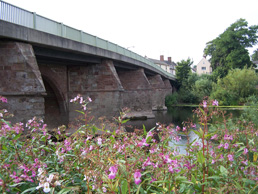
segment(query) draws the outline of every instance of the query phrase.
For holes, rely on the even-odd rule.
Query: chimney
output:
[[[164,55],[160,55],[160,61],[164,61]]]
[[[171,63],[172,62],[172,58],[170,57],[168,57],[168,62]]]

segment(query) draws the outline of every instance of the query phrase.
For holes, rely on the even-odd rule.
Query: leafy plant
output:
[[[117,127],[112,131],[97,128],[87,122],[86,106],[90,99],[84,100],[82,96],[78,96],[71,101],[82,105],[83,124],[74,134],[67,134],[64,126],[57,128],[55,132],[50,133],[42,120],[36,118],[30,119],[24,127],[22,123],[12,124],[4,119],[7,110],[0,111],[0,186],[0,193],[49,193],[54,194],[77,193],[206,193],[253,193],[257,192],[258,171],[257,166],[257,142],[258,130],[250,123],[241,122],[233,124],[228,122],[224,112],[217,110],[218,101],[204,99],[195,112],[198,118],[198,123],[185,122],[183,128],[159,124],[148,132],[145,128],[129,133],[124,131],[123,126],[126,122],[123,112],[116,120],[118,123]],[[181,135],[185,135],[187,139],[186,154],[179,154],[177,147],[171,147],[170,141],[180,141]],[[222,123],[211,124],[211,119],[223,115]],[[197,134],[198,138],[190,140],[188,135],[191,131]],[[1,96],[0,100],[5,103],[6,99]]]

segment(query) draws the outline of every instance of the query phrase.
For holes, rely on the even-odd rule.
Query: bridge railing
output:
[[[79,30],[75,29],[71,27],[39,15],[34,12],[30,12],[26,10],[10,4],[0,0],[0,20],[2,20],[13,23],[23,26],[55,35],[59,36],[76,41],[104,49],[123,55],[136,60],[140,61],[153,67],[161,71],[169,77],[174,77],[172,74],[164,70],[160,67],[156,65],[151,61],[135,53],[116,44],[112,43],[108,41]]]

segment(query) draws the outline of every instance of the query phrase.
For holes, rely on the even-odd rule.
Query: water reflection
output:
[[[142,129],[143,125],[144,125],[147,130],[149,130],[156,126],[156,123],[167,124],[165,125],[173,124],[176,126],[182,127],[183,125],[182,123],[185,121],[191,120],[194,122],[198,122],[196,116],[195,118],[193,111],[197,108],[195,107],[172,107],[165,111],[154,111],[155,118],[151,119],[143,120],[137,120],[129,121],[125,124],[127,125],[131,125],[131,128],[127,127],[128,130],[136,128],[141,129]],[[243,110],[239,109],[235,109],[224,108],[220,109],[227,112],[227,115],[232,114],[234,118],[239,118]]]
[[[127,122],[127,126],[131,124],[131,127],[126,127],[127,130],[130,131],[135,128],[139,129],[143,129],[143,124],[147,130],[149,130],[156,126],[156,123],[167,124],[165,125],[174,124],[174,126],[178,126],[183,127],[183,123],[184,121],[193,120],[193,122],[197,122],[197,120],[194,116],[194,115],[193,111],[197,108],[191,107],[174,107],[170,108],[166,111],[154,111],[155,118],[151,119],[143,120],[136,120]],[[172,147],[177,146],[179,150],[180,154],[185,154],[185,150],[187,142],[187,137],[185,136],[181,136],[181,140],[177,143],[174,139],[169,143]],[[236,109],[225,109],[225,108],[221,110],[225,110],[228,114],[232,114],[234,118],[239,118],[242,112],[242,110]],[[198,137],[194,132],[190,132],[189,134],[189,138],[190,142],[194,141],[196,138],[198,142],[199,141]]]
[[[175,141],[177,140],[171,139],[171,141],[169,143],[170,147],[176,148],[174,147],[176,147],[180,155],[181,154],[186,154],[187,137],[185,136],[181,136],[181,140],[179,141]],[[201,139],[199,139],[199,137],[192,131],[190,131],[189,134],[189,143],[193,142],[193,141],[201,143]]]
[[[190,107],[173,107],[171,108],[170,108],[166,111],[154,111],[155,118],[151,119],[143,120],[139,120],[129,121],[128,120],[127,125],[131,125],[131,128],[127,127],[127,130],[130,130],[136,128],[141,129],[143,126],[144,125],[147,130],[149,130],[156,126],[156,123],[167,124],[167,125],[172,124],[176,125],[175,126],[179,125],[178,126],[182,127],[182,122],[193,118],[193,112],[194,108]]]

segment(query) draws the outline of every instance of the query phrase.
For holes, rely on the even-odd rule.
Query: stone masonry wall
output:
[[[43,96],[45,93],[45,89],[34,53],[32,46],[28,44],[15,42],[1,41],[0,44],[0,95],[7,97],[8,101],[6,107],[10,112],[14,114],[16,119],[11,119],[15,122],[20,121],[25,122],[33,117],[33,116],[44,117],[44,100]]]
[[[166,80],[163,80],[165,87],[165,97],[168,95],[172,94],[173,90],[173,88],[169,80],[168,79],[164,79]]]
[[[166,97],[165,85],[160,75],[157,75],[153,76],[148,76],[148,79],[151,85],[152,89],[152,96],[151,94],[152,100],[152,110],[162,110],[166,109],[165,104],[165,95]]]
[[[88,110],[90,110],[92,116],[96,118],[103,116],[107,116],[107,118],[111,118],[118,115],[121,110],[123,101],[121,94],[123,92],[123,88],[118,77],[112,61],[108,60],[103,60],[101,64],[95,64],[97,65],[90,64],[86,64],[83,66],[70,66],[68,70],[69,80],[69,99],[73,98],[79,94],[80,94],[85,98],[90,97],[93,102],[88,104]],[[74,111],[79,108],[79,107],[70,102],[70,114],[69,119],[71,121],[79,115]]]
[[[143,69],[137,69],[139,70],[125,71],[118,71],[118,74],[121,81],[122,85],[125,90],[124,94],[123,95],[123,107],[125,107],[129,108],[131,112],[128,117],[140,117],[145,116],[149,118],[153,117],[152,108],[151,91],[151,87],[149,82],[145,74]]]

